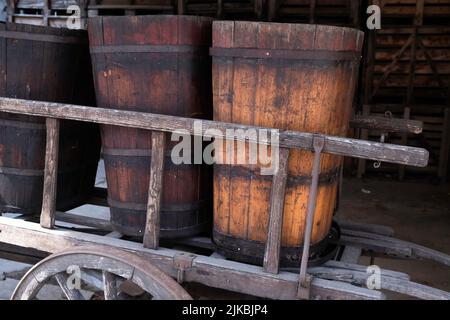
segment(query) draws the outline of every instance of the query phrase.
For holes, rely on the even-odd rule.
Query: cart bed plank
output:
[[[34,223],[0,217],[0,242],[3,242],[50,252],[56,252],[82,245],[104,245],[124,249],[145,257],[152,263],[171,276],[176,277],[177,271],[173,266],[173,258],[179,251],[163,248],[156,250],[143,248],[142,244],[123,240],[72,231],[53,229],[45,229]],[[287,272],[282,272],[276,275],[263,272],[261,267],[203,256],[196,256],[193,262],[193,267],[185,272],[185,280],[200,283],[209,286],[262,297],[276,299],[295,299],[297,294],[298,275]],[[313,278],[311,292],[313,297],[318,296],[323,299],[385,299],[384,294],[378,291],[361,288],[344,282]]]

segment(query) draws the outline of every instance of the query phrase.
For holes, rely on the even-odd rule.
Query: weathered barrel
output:
[[[362,32],[347,28],[315,25],[221,21],[213,23],[213,45],[211,52],[213,59],[213,88],[214,120],[269,127],[284,130],[293,130],[342,136],[346,135],[357,76],[363,36]],[[255,165],[237,164],[236,159],[231,155],[232,163],[223,161],[214,167],[214,222],[213,239],[219,250],[229,258],[261,264],[268,232],[270,196],[272,175],[260,175],[261,163]],[[283,218],[281,260],[283,265],[297,265],[301,257],[308,197],[310,189],[313,155],[310,151],[291,150],[288,165],[288,174]],[[317,254],[325,246],[329,236],[336,199],[337,183],[342,157],[330,155],[322,155],[317,202],[312,235],[312,253]]]
[[[16,24],[2,23],[0,27],[0,95],[4,97],[89,105],[95,103],[94,91],[86,32]],[[0,113],[0,212],[40,213],[42,203],[43,175],[45,160],[45,120],[37,117]],[[61,126],[58,175],[57,209],[64,210],[72,208],[84,203],[91,194],[94,186],[96,170],[100,152],[100,137],[98,125],[68,121],[62,121]]]
[[[212,113],[211,80],[211,59],[208,54],[208,49],[211,44],[211,19],[192,16],[153,15],[147,16],[101,17],[90,19],[88,27],[96,88],[97,103],[99,107],[199,118],[210,118]],[[101,131],[108,189],[108,200],[111,211],[111,221],[114,228],[124,234],[142,237],[145,223],[150,174],[151,148],[151,131],[103,125]],[[212,189],[212,174],[199,164],[175,164],[171,159],[171,151],[176,142],[172,142],[169,133],[166,140],[160,225],[160,237],[179,237],[192,235],[204,230],[211,222],[211,210],[205,210],[208,201],[207,193]]]

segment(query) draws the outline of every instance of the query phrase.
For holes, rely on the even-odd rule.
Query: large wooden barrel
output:
[[[358,71],[363,35],[360,31],[347,28],[315,25],[246,22],[216,21],[213,25],[213,88],[214,120],[276,128],[282,130],[295,130],[341,136],[346,135]],[[272,175],[260,175],[261,165],[235,165],[235,158],[233,164],[219,163],[214,167],[214,224],[213,237],[218,249],[228,257],[253,263],[261,263],[268,231],[270,194]],[[313,155],[310,151],[291,150],[288,165],[288,175],[283,217],[281,260],[284,265],[297,265],[301,257],[308,197],[310,189]],[[315,255],[325,246],[329,235],[336,198],[339,170],[343,158],[337,156],[322,155],[317,203],[312,234],[312,251]]]
[[[191,16],[154,15],[148,16],[101,17],[90,19],[88,27],[96,88],[97,102],[99,107],[199,118],[210,118],[212,114],[211,79],[211,59],[208,54],[208,48],[211,44],[211,19]],[[142,236],[144,230],[150,173],[151,149],[151,132],[146,130],[102,125],[102,143],[108,189],[108,200],[111,211],[111,221],[114,228],[125,235]],[[204,209],[208,202],[207,193],[212,189],[212,173],[208,174],[207,169],[201,165],[189,164],[174,164],[171,159],[171,149],[178,142],[171,142],[171,134],[167,134],[166,153],[164,167],[162,203],[160,225],[160,237],[180,237],[192,235],[204,230],[211,222],[211,210]]]
[[[0,96],[6,97],[76,104],[91,105],[95,102],[94,90],[86,32],[8,23],[0,23]],[[40,213],[42,203],[43,177],[46,139],[45,120],[37,117],[0,113],[0,212]],[[83,204],[92,193],[100,151],[100,133],[97,125],[70,121],[62,121],[61,127],[58,175],[57,209],[66,210]]]

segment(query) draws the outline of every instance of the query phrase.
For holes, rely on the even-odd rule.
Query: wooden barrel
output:
[[[88,27],[93,64],[98,106],[103,107],[197,118],[212,118],[211,75],[211,59],[208,54],[208,49],[211,44],[211,19],[192,16],[153,15],[147,16],[98,17],[90,19]],[[145,222],[150,174],[151,148],[151,131],[145,130],[103,125],[101,131],[108,189],[108,200],[111,211],[111,222],[116,230],[127,235],[142,236]],[[207,193],[212,189],[212,173],[208,173],[207,168],[193,164],[174,164],[171,159],[171,150],[176,143],[171,141],[171,135],[167,134],[166,153],[164,166],[160,232],[160,237],[180,237],[192,235],[204,230],[211,222],[210,216],[212,209],[206,211]]]
[[[94,92],[86,32],[8,23],[0,23],[0,95],[5,97],[88,105],[95,103]],[[45,147],[46,141],[45,120],[37,117],[0,113],[0,212],[40,213],[42,203],[43,175],[45,160]],[[66,210],[83,204],[92,193],[100,151],[100,137],[98,125],[68,121],[61,121],[61,127],[58,175],[57,209]]]
[[[351,111],[364,33],[348,28],[314,25],[248,22],[216,21],[213,25],[213,45],[211,52],[213,59],[213,88],[214,120],[276,128],[282,130],[293,130],[341,136],[346,136]],[[251,165],[237,165],[234,157],[232,164],[223,161],[214,167],[214,223],[213,238],[220,251],[230,258],[260,264],[262,260],[268,231],[270,196],[272,175],[260,175],[261,164]],[[281,260],[283,265],[297,265],[301,257],[308,197],[310,189],[313,155],[310,151],[291,150],[288,165],[288,175],[284,205]],[[330,231],[336,198],[339,170],[342,160],[340,156],[322,155],[317,203],[312,234],[312,251],[316,253],[325,246]]]

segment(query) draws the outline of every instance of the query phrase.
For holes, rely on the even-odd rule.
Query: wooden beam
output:
[[[19,246],[38,249],[52,253],[70,249],[76,246],[103,245],[121,249],[132,252],[147,259],[152,264],[174,278],[177,276],[177,271],[173,266],[173,260],[175,255],[182,252],[176,250],[161,248],[157,250],[147,249],[139,243],[72,231],[49,229],[40,228],[39,224],[0,217],[0,242],[7,243],[13,243]],[[297,294],[298,275],[290,272],[281,272],[277,275],[264,272],[261,267],[220,259],[197,255],[193,261],[192,268],[185,270],[185,281],[201,283],[208,286],[271,299],[295,299]],[[315,278],[311,284],[311,297],[320,297],[324,299],[385,299],[385,295],[379,291],[362,288],[346,283]]]
[[[177,3],[177,11],[178,15],[184,15],[186,11],[186,0],[178,0]]]
[[[43,17],[43,25],[45,26],[49,26],[49,18],[51,7],[50,0],[44,0],[43,3],[43,7],[42,11]]]
[[[444,129],[442,135],[439,155],[438,176],[440,178],[441,182],[445,182],[447,177],[447,170],[449,158],[450,146],[450,107],[445,109],[444,114]]]
[[[268,128],[251,126],[215,121],[179,117],[157,114],[82,106],[66,104],[36,101],[6,98],[0,98],[0,111],[14,113],[81,121],[121,126],[183,134],[200,135],[207,137],[253,142],[260,144],[270,144],[274,142],[270,137],[259,139],[243,135],[227,134],[227,131],[248,130],[275,130]],[[325,139],[325,144],[323,152],[333,154],[415,166],[424,167],[428,164],[428,151],[421,148],[409,147],[341,137],[322,135]],[[315,134],[295,131],[279,131],[279,147],[298,148],[313,151],[312,141]],[[201,120],[201,130],[194,130],[194,124]]]
[[[450,300],[450,293],[445,291],[427,286],[404,279],[395,277],[392,277],[385,274],[384,270],[381,270],[380,281],[381,289],[387,290],[422,299],[433,300]],[[333,280],[333,279],[346,281],[364,286],[366,286],[371,275],[367,270],[354,270],[320,266],[320,267],[311,268],[311,273],[322,278]]]
[[[375,234],[386,236],[390,237],[394,235],[394,229],[390,227],[382,225],[362,223],[335,218],[336,221],[344,232],[347,230],[360,231]]]
[[[113,9],[122,10],[165,10],[169,11],[174,9],[172,5],[163,5],[141,4],[136,5],[124,4],[94,4],[92,5],[88,5],[88,9],[91,10],[105,10],[110,9],[115,10]]]
[[[68,223],[95,228],[100,230],[113,231],[112,226],[109,220],[100,219],[91,217],[56,211],[55,214],[56,221],[60,221],[63,222]]]
[[[315,16],[316,4],[316,0],[310,0],[309,3],[309,22],[310,24],[314,24],[315,22]]]
[[[68,300],[85,300],[84,296],[81,293],[78,289],[73,289],[68,286],[69,279],[67,275],[63,273],[60,273],[55,275],[56,280],[61,289]]]
[[[364,69],[364,83],[363,100],[362,98],[364,104],[369,104],[372,97],[374,96],[372,92],[373,86],[373,77],[375,62],[376,33],[376,29],[368,31],[366,50],[366,61],[363,65]]]
[[[98,16],[99,10],[100,9],[94,9],[90,6],[95,5],[97,5],[99,0],[92,0],[88,2],[90,3],[86,5],[87,12],[87,16],[90,17],[94,17]]]
[[[104,294],[104,299],[107,300],[116,300],[118,295],[117,289],[117,285],[116,276],[110,272],[104,271],[102,273],[103,282]]]
[[[418,39],[418,44],[424,54],[425,57],[438,83],[440,87],[445,88],[445,84],[441,77],[441,75],[438,71],[433,61],[433,58],[428,51],[424,45],[421,39]]]
[[[268,0],[267,5],[268,3],[268,21],[271,22],[275,20],[277,18],[278,2],[277,0]]]
[[[144,247],[154,249],[158,248],[159,242],[160,220],[160,213],[162,193],[163,183],[164,156],[165,152],[165,134],[161,132],[152,131],[152,138],[151,164],[150,173],[150,181],[149,185],[148,198],[146,222],[143,241]]]
[[[360,29],[360,15],[361,7],[360,9],[361,1],[359,0],[348,0],[347,4],[351,21],[351,25],[355,28]]]
[[[413,92],[415,75],[416,67],[417,45],[418,41],[417,36],[417,27],[415,27],[411,36],[412,37],[411,52],[411,59],[409,65],[408,76],[407,85],[406,106],[410,106],[412,104],[413,100]]]
[[[424,4],[425,0],[417,0],[416,3],[416,9],[414,23],[415,26],[422,26],[423,22],[424,6]]]
[[[361,256],[362,250],[362,248],[357,246],[345,246],[344,250],[341,257],[340,261],[347,263],[350,263],[357,264]]]
[[[46,120],[46,151],[45,160],[44,179],[43,194],[42,209],[40,219],[41,226],[47,228],[53,228],[55,221],[56,202],[57,184],[58,164],[59,142],[59,137],[60,119],[48,118]]]
[[[359,159],[358,161],[357,174],[357,178],[363,178],[361,177],[365,174],[366,168],[366,159]],[[363,140],[367,140],[369,135],[369,133],[368,129],[361,129],[360,132],[359,138]],[[370,115],[370,105],[364,104],[362,108],[362,113],[363,117],[366,116],[366,117]]]
[[[256,16],[258,20],[260,20],[262,19],[263,11],[263,0],[254,0],[254,11]]]
[[[410,36],[404,45],[397,52],[394,56],[392,61],[391,62],[388,66],[386,66],[384,73],[372,92],[372,97],[374,97],[380,88],[381,86],[389,76],[390,74],[395,68],[398,62],[398,59],[402,56],[405,51],[411,44],[413,40],[414,39]]]
[[[407,120],[396,118],[392,118],[380,116],[362,115],[354,115],[350,121],[350,126],[354,128],[361,128],[373,130],[379,130],[385,132],[396,132],[418,134],[422,132],[423,128],[423,122],[416,120]]]
[[[221,0],[217,0],[217,9],[216,16],[217,18],[221,18],[223,14],[223,1]]]
[[[267,272],[278,274],[279,268],[281,241],[284,207],[285,194],[288,171],[289,149],[281,148],[279,154],[279,167],[276,173],[273,177],[271,190],[270,203],[270,210],[268,234],[263,264],[263,268]]]
[[[405,166],[400,164],[398,173],[399,177],[400,182],[401,181],[404,179],[405,171]],[[405,120],[409,120],[410,116],[411,108],[410,110],[409,103],[404,109],[404,118]],[[402,133],[401,140],[401,144],[403,145],[407,145],[408,141],[408,134],[406,133]]]
[[[16,0],[8,0],[7,3],[7,21],[10,22],[14,22],[14,17],[16,4]]]
[[[421,259],[428,259],[437,262],[446,266],[450,266],[450,255],[410,242],[383,235],[375,234],[368,232],[354,230],[344,229],[341,237],[339,240],[339,244],[344,245],[353,245],[360,246],[367,250],[372,250],[379,253],[403,257]]]

